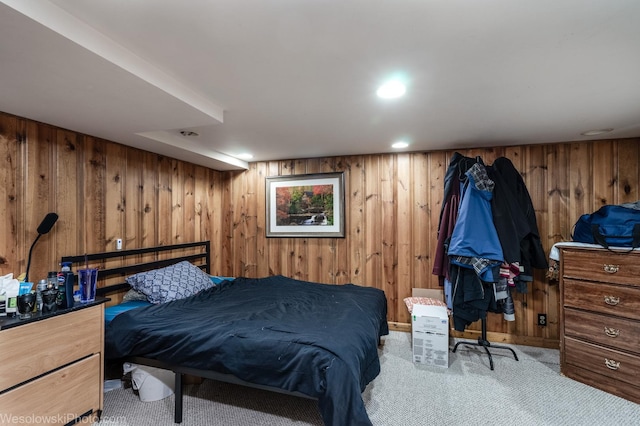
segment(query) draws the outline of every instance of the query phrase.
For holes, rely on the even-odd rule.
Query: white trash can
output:
[[[175,373],[171,371],[148,366],[130,363],[125,363],[123,367],[124,373],[131,372],[132,386],[134,390],[138,390],[139,394],[140,400],[144,402],[148,402],[160,400],[166,398],[174,393]]]

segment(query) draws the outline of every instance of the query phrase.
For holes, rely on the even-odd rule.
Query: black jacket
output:
[[[536,220],[535,211],[528,191],[520,174],[509,159],[500,156],[487,170],[490,178],[495,182],[494,195],[492,201],[492,211],[495,225],[503,250],[504,260],[508,263],[520,263],[524,268],[523,274],[533,276],[532,268],[541,269],[547,269],[548,265],[545,253],[542,246]]]

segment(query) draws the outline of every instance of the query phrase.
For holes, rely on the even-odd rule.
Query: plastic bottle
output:
[[[62,300],[60,307],[65,308],[71,308],[74,306],[74,302],[73,293],[75,281],[75,277],[71,269],[71,262],[63,262],[61,265],[61,271],[58,275],[58,281],[59,285],[58,287]]]
[[[48,274],[46,282],[47,282],[47,287],[50,288],[57,289],[58,287],[58,283],[57,272],[55,271],[49,271]]]
[[[38,283],[38,284],[36,288],[37,295],[36,293],[37,301],[36,303],[37,307],[37,311],[42,311],[43,302],[42,297],[42,291],[47,290],[48,286],[47,280],[45,279],[41,279]]]
[[[58,296],[56,300],[56,305],[58,305],[58,309],[64,309],[73,307],[73,272],[71,272],[71,262],[64,262],[59,266],[61,266],[60,271],[58,274]],[[71,293],[72,295],[70,304],[67,295],[69,286],[71,286]]]

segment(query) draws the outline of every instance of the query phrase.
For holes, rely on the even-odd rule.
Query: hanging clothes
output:
[[[451,281],[453,288],[453,316],[454,328],[462,332],[466,326],[478,320],[486,317],[487,310],[497,311],[494,284],[499,281],[500,266],[503,262],[502,249],[494,226],[491,210],[491,202],[494,183],[488,177],[485,166],[477,162],[467,170],[463,181],[457,221],[449,243],[448,253],[451,265]]]
[[[457,220],[460,201],[460,193],[461,179],[465,180],[465,174],[470,167],[478,161],[455,152],[452,157],[446,172],[444,182],[444,196],[438,224],[437,243],[434,258],[432,273],[438,276],[440,285],[450,285],[450,266],[448,252],[448,245]]]
[[[547,259],[541,243],[534,208],[528,191],[522,177],[510,160],[504,157],[499,157],[487,169],[488,175],[495,183],[494,196],[492,200],[492,209],[493,219],[507,263],[518,263],[522,268],[520,276],[520,281],[533,281],[533,269],[548,269]]]
[[[450,240],[448,252],[450,262],[461,266],[473,268],[483,281],[492,282],[497,281],[497,277],[492,272],[492,266],[503,263],[503,255],[500,243],[493,221],[491,206],[492,193],[494,188],[494,182],[489,179],[486,169],[481,163],[475,163],[465,174],[466,178],[463,187],[457,221]]]

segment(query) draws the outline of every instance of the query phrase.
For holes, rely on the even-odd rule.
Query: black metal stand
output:
[[[465,341],[457,342],[451,352],[455,353],[458,345],[463,344],[473,346],[479,346],[484,348],[489,358],[490,364],[490,369],[494,371],[494,365],[491,354],[489,350],[489,347],[500,349],[506,349],[511,351],[516,361],[519,361],[517,356],[514,350],[510,347],[497,345],[491,346],[490,342],[487,340],[486,333],[486,318],[482,318],[481,321],[482,328],[481,337],[479,337],[477,343],[473,342],[467,342]]]

